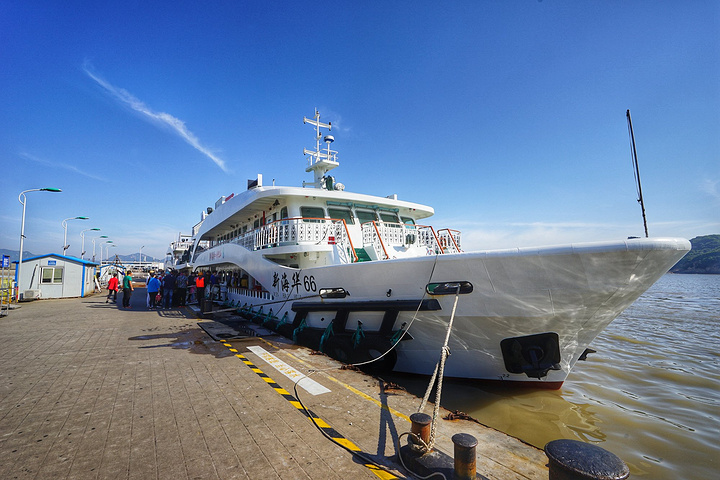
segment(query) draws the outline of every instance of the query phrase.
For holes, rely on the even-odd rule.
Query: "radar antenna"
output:
[[[320,128],[326,128],[331,131],[332,126],[331,122],[325,123],[319,122],[320,115],[316,108],[314,119],[303,118],[303,123],[315,126],[316,134],[316,147],[314,151],[304,148],[303,151],[304,155],[309,155],[306,172],[314,172],[314,182],[303,182],[303,187],[308,186],[312,186],[316,188],[327,188],[327,182],[325,180],[326,173],[340,164],[337,161],[337,151],[330,150],[330,145],[334,140],[333,135],[327,135],[323,138]],[[321,151],[321,139],[327,144],[327,148]]]

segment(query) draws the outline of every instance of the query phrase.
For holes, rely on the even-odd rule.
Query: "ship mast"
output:
[[[326,176],[327,172],[340,165],[337,161],[337,151],[330,150],[330,145],[334,140],[333,135],[327,135],[323,138],[320,128],[326,128],[331,131],[331,122],[325,123],[319,122],[320,115],[316,108],[314,119],[303,118],[303,123],[315,126],[316,134],[316,150],[303,149],[304,155],[309,155],[309,164],[305,172],[314,172],[314,182],[303,182],[303,187],[310,186],[315,188],[328,189],[327,184],[333,182],[326,182]],[[321,150],[321,138],[327,145],[326,150]]]
[[[645,238],[649,237],[646,216],[640,179],[639,168],[635,143],[635,141],[629,108],[626,113],[628,124],[628,128],[630,136],[631,144],[632,157],[637,188],[638,198],[637,200],[641,207],[645,234]]]

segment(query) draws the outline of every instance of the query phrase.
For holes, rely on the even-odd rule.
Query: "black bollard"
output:
[[[453,435],[452,439],[454,446],[454,480],[474,480],[476,477],[476,449],[478,442],[476,438],[470,434],[461,433]]]
[[[410,416],[411,423],[411,432],[419,437],[427,444],[430,439],[430,434],[432,418],[430,415],[422,413],[415,413]],[[419,447],[420,445],[410,435],[409,439],[411,447]]]
[[[623,480],[629,477],[629,468],[619,457],[597,446],[575,440],[561,439],[552,441],[546,444],[544,449],[549,461],[549,480]]]

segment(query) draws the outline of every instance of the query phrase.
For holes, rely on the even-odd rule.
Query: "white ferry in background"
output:
[[[190,250],[193,245],[193,236],[191,235],[179,233],[177,239],[170,244],[164,262],[165,270],[174,269],[182,270],[188,268],[190,257]],[[196,233],[199,226],[202,222],[202,219],[193,229],[193,233]]]
[[[345,362],[357,363],[391,351],[378,362],[382,368],[418,374],[433,374],[457,296],[445,375],[452,377],[526,383],[545,388],[560,388],[578,359],[584,359],[590,342],[613,320],[690,250],[690,242],[677,238],[628,239],[612,242],[572,244],[544,247],[464,252],[459,230],[437,229],[425,224],[434,211],[431,207],[391,197],[380,197],[346,191],[328,172],[339,165],[336,151],[330,149],[334,137],[321,135],[321,128],[330,130],[317,113],[303,122],[315,126],[315,150],[304,150],[314,180],[299,187],[264,185],[260,174],[243,193],[218,200],[214,210],[208,208],[188,239],[180,236],[172,251],[175,267],[206,271],[230,271],[241,280],[228,291],[228,301],[242,315]]]

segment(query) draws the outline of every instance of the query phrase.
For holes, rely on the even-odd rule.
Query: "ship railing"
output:
[[[437,232],[439,242],[445,254],[446,253],[461,253],[462,251],[460,246],[461,242],[461,232],[457,230],[449,229],[442,229]]]
[[[273,300],[274,298],[269,292],[257,289],[251,289],[240,287],[227,287],[226,291],[230,294],[247,297],[256,298],[264,300]]]
[[[382,254],[382,259],[390,258],[389,250],[395,247],[409,247],[413,246],[425,248],[425,254],[430,255],[460,252],[460,232],[456,230],[444,229],[437,232],[430,226],[395,223],[389,223],[372,221],[362,224],[362,231],[363,245],[372,247],[378,255]]]
[[[347,248],[352,254],[354,261],[358,261],[354,250],[346,222],[342,219],[332,219],[304,217],[300,218],[289,218],[275,221],[259,227],[237,238],[232,241],[250,250],[257,250],[292,245],[331,245],[336,244],[341,248]]]

